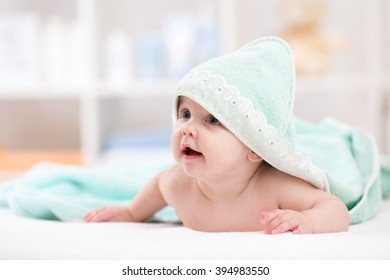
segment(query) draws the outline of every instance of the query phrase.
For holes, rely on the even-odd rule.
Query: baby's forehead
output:
[[[177,104],[180,105],[183,103],[189,102],[193,102],[197,103],[195,101],[188,97],[184,96],[178,96],[177,99]]]
[[[185,96],[178,96],[177,103],[177,109],[181,106],[191,106],[203,109],[203,110],[207,111],[204,107],[197,102],[190,98]]]

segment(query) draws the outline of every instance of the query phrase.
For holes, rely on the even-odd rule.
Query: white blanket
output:
[[[26,218],[16,215],[6,208],[0,208],[0,259],[110,259],[114,260],[123,259],[390,259],[390,201],[384,201],[379,212],[374,219],[364,223],[351,226],[349,232],[329,234],[303,235],[284,234],[278,235],[266,235],[261,232],[243,233],[207,233],[194,231],[178,225],[166,224],[117,223],[103,223],[93,224],[49,221]]]

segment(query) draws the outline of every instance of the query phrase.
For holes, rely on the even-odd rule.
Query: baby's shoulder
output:
[[[313,186],[309,183],[297,177],[291,175],[287,173],[281,171],[271,166],[270,166],[264,176],[264,180],[267,184],[268,185],[272,185],[274,189],[295,188],[312,188]]]
[[[177,189],[179,186],[188,185],[190,182],[190,177],[187,176],[184,172],[181,167],[176,164],[166,169],[166,170],[160,173],[159,178],[159,183],[162,188],[167,189],[173,188]]]
[[[162,171],[159,176],[161,180],[174,180],[172,181],[183,179],[187,177],[184,172],[182,168],[179,165],[175,164]]]
[[[192,197],[190,194],[191,190],[189,186],[193,185],[192,184],[191,178],[187,176],[184,172],[179,166],[175,165],[167,169],[160,173],[159,178],[159,187],[162,194],[167,203],[177,209],[179,203],[187,200],[185,199]]]
[[[294,207],[297,205],[303,205],[301,200],[305,200],[306,202],[310,202],[316,197],[323,192],[315,187],[309,183],[301,179],[273,168],[273,170],[270,170],[265,174],[263,179],[261,180],[263,185],[258,189],[262,189],[263,197],[266,196],[275,200],[276,205],[280,208],[287,209],[295,209]]]

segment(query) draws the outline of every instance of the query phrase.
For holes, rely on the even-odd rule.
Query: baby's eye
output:
[[[180,112],[179,117],[181,119],[189,119],[191,117],[191,113],[188,109],[184,109]]]
[[[209,117],[208,115],[207,122],[208,124],[213,125],[218,125],[220,124],[219,120],[212,115],[210,115]]]

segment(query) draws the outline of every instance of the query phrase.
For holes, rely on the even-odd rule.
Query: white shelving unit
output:
[[[151,98],[156,99],[160,106],[165,108],[162,112],[166,113],[171,104],[171,95],[178,81],[169,77],[164,68],[160,77],[135,78],[128,83],[113,87],[106,78],[105,52],[107,37],[119,30],[121,34],[133,39],[132,50],[136,47],[134,41],[146,36],[161,38],[159,44],[163,44],[161,27],[167,19],[164,15],[172,13],[179,21],[181,14],[185,15],[184,24],[193,24],[192,20],[199,20],[195,24],[204,23],[211,19],[218,30],[218,34],[229,34],[223,30],[235,25],[229,18],[233,12],[234,0],[190,1],[171,0],[163,1],[148,0],[141,2],[133,0],[129,1],[117,0],[112,1],[98,0],[76,0],[65,2],[58,0],[53,1],[45,0],[24,1],[20,0],[2,0],[0,4],[0,11],[5,15],[17,18],[21,15],[28,19],[32,18],[35,23],[33,32],[36,36],[40,35],[42,30],[63,31],[75,25],[81,34],[77,43],[78,51],[78,58],[82,58],[82,64],[78,64],[78,78],[76,82],[63,80],[60,74],[65,74],[55,64],[59,58],[53,54],[49,63],[48,70],[39,68],[34,81],[28,84],[21,80],[9,85],[0,87],[0,142],[12,149],[44,149],[48,147],[56,149],[80,148],[87,164],[95,163],[100,154],[104,138],[115,130],[109,126],[116,126],[104,110],[107,104],[117,108],[123,103],[154,102]],[[65,101],[73,104],[73,119],[77,115],[77,127],[68,135],[63,135],[64,141],[58,141],[52,134],[61,134],[61,129],[67,121],[61,113],[56,117],[56,112],[49,116],[42,116],[47,122],[50,118],[58,124],[56,131],[48,131],[44,128],[36,127],[36,134],[31,138],[54,138],[56,143],[49,143],[51,139],[43,139],[24,144],[23,141],[14,141],[24,128],[13,129],[11,123],[20,124],[26,118],[36,116],[24,116],[22,103],[28,103],[32,108],[38,104],[54,102],[60,112]],[[35,38],[30,42],[43,47],[41,40],[58,47],[61,40],[58,35],[52,33],[50,38]],[[221,36],[219,43],[222,53],[230,50],[233,36]],[[171,118],[170,113],[158,124],[169,127]],[[54,76],[50,71],[54,69],[60,73]],[[42,58],[42,51],[38,58],[44,61],[47,57]],[[21,28],[21,36],[26,35]],[[138,63],[133,55],[133,63]],[[18,117],[21,121],[13,121]]]
[[[81,149],[87,164],[94,164],[99,157],[105,137],[117,130],[129,129],[135,123],[124,120],[128,109],[136,110],[134,114],[145,113],[145,107],[137,106],[151,104],[160,108],[158,126],[170,127],[171,92],[175,89],[177,80],[167,77],[166,69],[161,70],[160,78],[150,81],[141,79],[136,68],[133,81],[114,88],[106,81],[105,46],[107,38],[112,31],[119,30],[131,38],[133,52],[137,47],[137,40],[146,34],[152,38],[163,35],[162,29],[165,15],[176,11],[197,16],[203,12],[214,20],[219,34],[220,53],[230,52],[251,40],[261,36],[278,35],[283,28],[283,21],[279,12],[283,1],[235,0],[192,1],[170,0],[163,1],[87,0],[62,1],[36,0],[32,1],[14,0],[1,0],[0,13],[16,14],[34,11],[42,25],[55,14],[67,22],[77,23],[82,36],[78,43],[78,56],[82,61],[77,70],[77,82],[71,83],[53,84],[43,75],[32,84],[19,84],[10,88],[0,88],[0,142],[15,149],[52,147],[56,149]],[[390,96],[389,73],[390,57],[386,54],[384,46],[389,46],[390,8],[386,0],[369,0],[349,1],[324,0],[329,10],[329,18],[324,18],[324,23],[332,22],[324,27],[345,34],[356,48],[344,57],[340,54],[338,62],[333,64],[326,75],[297,79],[296,114],[316,122],[326,116],[330,115],[359,127],[374,135],[378,140],[381,151],[390,152],[390,146],[387,142],[390,138],[384,131],[389,128],[390,115],[383,104],[386,94]],[[25,113],[16,109],[22,102],[37,107],[37,112],[23,118],[33,118],[42,113],[43,119],[57,123],[55,130],[49,131],[45,128],[35,127],[35,137],[42,135],[50,139],[32,141],[36,146],[23,146],[23,141],[14,141],[24,127],[19,118]],[[56,106],[49,114],[39,109],[43,102],[49,107]],[[137,125],[142,126],[144,119],[136,116]],[[69,111],[70,117],[64,117],[65,111]],[[133,57],[135,66],[139,62]],[[23,126],[16,129],[13,124]],[[346,7],[354,6],[353,11]]]

